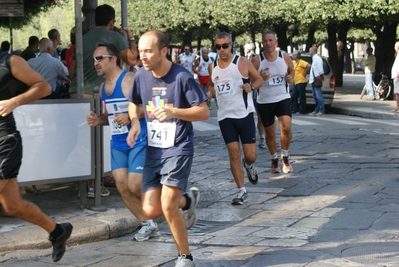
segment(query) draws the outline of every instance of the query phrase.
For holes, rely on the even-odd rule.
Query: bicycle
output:
[[[374,80],[372,84],[375,95],[375,99],[378,100],[386,100],[389,96],[391,91],[391,87],[390,82],[387,75],[384,75],[382,72],[381,75],[381,79],[377,86],[374,82]],[[362,99],[366,92],[367,91],[366,86],[364,86],[361,93],[360,98]]]

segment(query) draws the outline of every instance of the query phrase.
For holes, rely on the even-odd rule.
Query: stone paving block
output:
[[[373,211],[365,210],[345,210],[338,213],[326,224],[324,226],[325,229],[338,229],[343,230],[347,229],[360,230],[364,230],[369,229],[372,225],[383,213]]]
[[[241,264],[251,258],[255,255],[262,252],[264,250],[258,247],[241,245],[233,247],[225,247],[213,246],[211,245],[206,247],[197,249],[191,251],[195,256],[195,261],[197,266],[219,266],[223,267],[234,266],[241,266]],[[222,265],[217,265],[218,261],[222,261]],[[223,264],[223,263],[224,260],[228,261]],[[211,263],[214,262],[214,264]]]
[[[348,191],[353,189],[357,186],[353,185],[326,185],[325,187],[321,188],[313,193],[312,195],[331,195],[342,196],[346,196]]]
[[[252,236],[261,237],[269,239],[298,239],[307,240],[311,237],[315,235],[317,233],[317,229],[306,228],[282,227],[269,227],[269,228],[258,231],[250,235]]]
[[[239,236],[224,236],[223,238],[217,237],[212,238],[203,242],[204,245],[208,245],[227,246],[251,246],[259,242],[265,238],[255,237],[251,237],[251,238]]]
[[[315,212],[320,210],[333,204],[343,199],[343,197],[339,196],[308,196],[306,197],[278,197],[270,200],[266,202],[266,205],[265,209],[272,210],[292,210],[311,211]]]
[[[305,245],[309,243],[308,242],[307,240],[299,239],[282,239],[278,238],[280,239],[265,239],[255,244],[255,246],[266,247],[288,247],[286,248],[295,247],[300,247]]]
[[[321,210],[313,213],[309,216],[312,217],[328,218],[332,217],[339,212],[345,209],[343,208],[325,208]]]
[[[292,225],[301,219],[307,217],[311,214],[310,212],[296,211],[278,211],[276,210],[272,211],[266,210],[268,211],[263,211],[256,214],[235,225],[238,226],[254,226],[267,227],[280,226],[278,227],[288,226]]]
[[[242,267],[265,267],[269,266],[282,267],[304,267],[311,259],[311,257],[301,256],[297,255],[275,254],[270,255],[270,254],[266,255],[260,254],[261,255],[256,255],[256,256],[246,263],[242,265],[239,266]]]
[[[236,226],[232,226],[221,230],[213,232],[213,234],[215,237],[219,237],[223,238],[225,236],[248,236],[254,233],[261,230],[265,228],[263,227],[248,227]]]
[[[297,222],[293,225],[290,227],[295,228],[305,228],[318,229],[320,228],[330,220],[330,218],[326,218],[312,217],[307,217],[309,218],[304,218]]]
[[[210,221],[223,222],[232,222],[237,221],[237,222],[245,219],[254,214],[259,212],[258,210],[248,209],[243,208],[237,209],[221,209],[208,208],[204,209],[198,209],[197,212],[197,218],[200,220]]]
[[[292,187],[286,189],[280,193],[279,192],[279,196],[308,196],[315,193],[315,192],[328,185],[325,183],[315,183],[314,181],[311,181],[307,182],[301,182]]]

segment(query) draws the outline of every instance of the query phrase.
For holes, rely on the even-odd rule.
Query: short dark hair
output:
[[[159,50],[160,50],[165,47],[168,48],[169,48],[169,39],[164,32],[163,32],[159,30],[151,30],[149,31],[148,31],[144,34],[151,34],[155,35],[156,39],[156,43],[158,46]]]
[[[76,36],[75,29],[76,31],[75,27],[73,27],[70,32],[70,40],[71,44],[75,44],[76,42]]]
[[[1,44],[1,49],[0,47],[1,51],[3,51],[8,52],[10,49],[10,42],[6,41],[3,41]]]
[[[120,54],[118,50],[114,44],[112,43],[99,42],[96,46],[97,48],[100,47],[106,47],[106,49],[109,55],[116,56],[117,58],[117,65],[120,66],[121,62],[120,58]]]
[[[39,43],[39,38],[36,36],[31,36],[30,38],[29,36],[29,40],[28,42],[29,46],[31,46]]]
[[[105,4],[98,6],[95,11],[95,25],[98,26],[107,26],[110,21],[115,19],[115,11],[113,7],[109,5]]]
[[[48,38],[51,40],[53,40],[57,38],[57,36],[58,36],[60,35],[58,30],[56,29],[51,29],[48,33]]]

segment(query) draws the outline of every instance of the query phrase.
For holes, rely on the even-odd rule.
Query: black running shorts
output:
[[[21,165],[22,157],[22,140],[19,132],[17,132],[0,137],[0,179],[3,180],[9,179],[17,177]]]

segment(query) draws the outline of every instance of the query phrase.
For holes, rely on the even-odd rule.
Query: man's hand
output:
[[[97,114],[92,111],[91,111],[89,115],[87,117],[87,122],[90,127],[94,127],[98,125],[99,123],[99,118]]]
[[[139,134],[141,129],[140,128],[140,124],[138,120],[137,119],[135,123],[134,124],[132,120],[131,128],[128,133],[128,135],[126,139],[127,143],[130,147],[133,147],[135,145],[136,141],[137,138]]]
[[[8,115],[17,107],[12,100],[13,99],[9,99],[9,100],[0,101],[0,116],[5,117]]]
[[[293,79],[293,77],[289,74],[287,73],[285,76],[285,78],[288,83],[292,83]]]
[[[241,88],[247,93],[251,92],[252,90],[252,88],[250,84],[248,83],[246,83],[242,85],[241,84]]]
[[[174,118],[173,109],[171,109],[164,107],[159,107],[154,109],[153,109],[152,113],[158,120],[162,122],[163,121],[168,120]]]
[[[123,126],[125,126],[129,124],[130,122],[129,115],[125,113],[126,114],[115,114],[114,117],[114,121]]]

